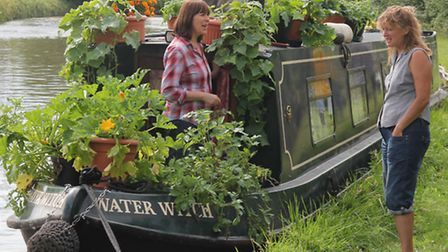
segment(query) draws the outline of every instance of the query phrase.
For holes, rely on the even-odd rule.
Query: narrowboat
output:
[[[266,97],[264,105],[267,109],[265,130],[268,134],[269,145],[260,148],[254,162],[270,169],[278,184],[265,189],[269,195],[272,212],[273,232],[279,231],[282,227],[282,218],[288,218],[288,203],[297,199],[305,205],[341,188],[350,174],[368,165],[369,153],[379,147],[381,137],[376,128],[376,122],[382,103],[384,92],[384,78],[388,71],[387,58],[387,49],[380,32],[365,32],[363,41],[315,48],[269,47],[260,52],[260,56],[268,59],[275,65],[272,74],[275,90]],[[215,209],[208,205],[198,204],[192,206],[192,213],[183,214],[176,210],[173,199],[168,194],[146,192],[142,193],[112,190],[101,196],[102,190],[94,189],[100,211],[95,208],[90,209],[75,226],[80,242],[81,251],[115,251],[102,225],[101,211],[112,230],[122,251],[133,251],[145,249],[153,251],[232,251],[236,247],[240,251],[253,249],[248,233],[247,221],[243,220],[225,234],[213,232]],[[11,216],[7,221],[9,228],[20,229],[26,242],[48,219],[61,218],[70,223],[93,203],[86,186],[80,185],[67,186],[44,184],[37,184],[29,193],[29,200],[22,216]],[[163,70],[162,57],[168,43],[164,40],[149,35],[132,58],[125,52],[118,57],[123,58],[120,72],[131,72],[138,68],[150,68],[150,81],[154,87],[160,84],[160,78]],[[437,64],[436,32],[424,32],[424,37],[433,51],[434,73],[432,103],[436,102],[446,97],[446,92],[441,88]],[[256,198],[247,200],[252,207],[258,207]]]

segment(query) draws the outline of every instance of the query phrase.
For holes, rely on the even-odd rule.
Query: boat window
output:
[[[352,117],[353,125],[355,126],[359,124],[368,119],[368,112],[367,89],[367,84],[365,72],[365,67],[353,69],[348,70],[349,76],[350,98],[351,103]]]
[[[326,76],[308,78],[307,81],[309,102],[312,138],[314,144],[333,136],[334,134],[334,127],[332,93],[330,82],[329,75],[324,75]]]

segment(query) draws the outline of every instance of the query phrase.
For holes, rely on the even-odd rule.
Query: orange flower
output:
[[[112,6],[115,12],[119,12],[119,9],[117,5],[115,4],[117,3],[113,3]]]
[[[107,133],[112,129],[115,128],[115,123],[111,120],[113,119],[110,119],[106,120],[102,120],[101,124],[100,125],[101,130],[102,130]]]
[[[135,5],[134,1],[129,1],[130,5],[133,6]]]

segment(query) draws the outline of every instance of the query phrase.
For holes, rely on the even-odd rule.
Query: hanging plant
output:
[[[262,105],[266,93],[273,90],[269,83],[263,82],[262,78],[268,76],[274,65],[266,58],[259,57],[259,45],[268,46],[271,42],[271,35],[274,31],[271,24],[267,22],[261,4],[255,1],[245,2],[235,2],[222,6],[215,11],[219,13],[221,21],[221,35],[220,39],[214,41],[208,49],[209,52],[215,52],[215,63],[220,66],[225,66],[231,69],[230,74],[235,81],[233,88],[233,92],[238,102],[236,114],[236,119],[241,120],[245,122],[248,133],[262,136],[261,141],[263,145],[267,143],[267,136],[263,129],[265,124],[264,115],[266,108]]]

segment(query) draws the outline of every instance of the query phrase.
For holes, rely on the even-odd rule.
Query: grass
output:
[[[438,63],[442,65],[446,68],[448,68],[448,34],[440,32],[441,33],[437,33],[437,37],[438,53],[438,58],[439,62]]]
[[[49,0],[27,1],[0,0],[0,23],[7,21],[16,19],[38,17],[57,16],[61,16],[65,14],[70,8],[74,6],[77,1],[63,0]]]
[[[286,231],[276,237],[269,237],[266,246],[265,251],[399,251],[399,243],[392,217],[387,214],[383,200],[380,153],[375,152],[371,162],[371,172],[363,179],[354,183],[347,191],[337,198],[333,198],[328,204],[321,208],[311,217],[306,219],[300,214],[296,213],[292,219],[292,223]],[[415,224],[414,229],[415,235],[414,240],[416,249],[420,251],[448,251],[448,241],[446,237],[446,226],[448,226],[448,190],[448,169],[444,169],[448,158],[448,112],[448,101],[446,101],[438,108],[433,110],[431,128],[432,142],[424,160],[421,170],[415,200]]]
[[[331,199],[329,203],[320,209],[310,218],[306,218],[292,209],[293,217],[289,226],[284,232],[277,236],[268,237],[265,250],[272,251],[400,251],[399,243],[392,217],[388,215],[384,205],[381,176],[382,166],[379,152],[372,153],[371,172],[361,180],[354,183],[347,191],[337,198]],[[431,127],[432,141],[421,169],[415,200],[415,215],[414,238],[415,248],[419,251],[448,251],[448,241],[445,230],[448,225],[448,190],[448,169],[444,169],[448,158],[448,109],[448,101],[445,101],[441,106],[433,110]],[[448,68],[448,34],[438,33],[438,47],[439,63]]]

